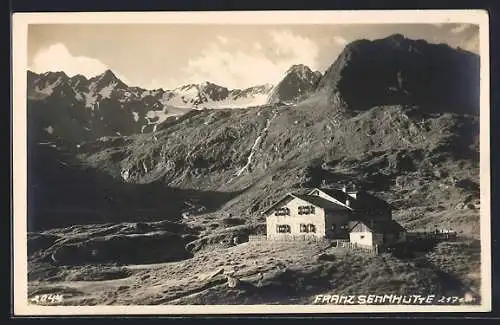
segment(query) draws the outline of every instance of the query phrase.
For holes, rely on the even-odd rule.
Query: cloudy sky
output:
[[[171,89],[183,84],[209,81],[231,88],[242,88],[265,83],[275,84],[292,64],[305,64],[313,69],[323,72],[330,66],[347,43],[357,39],[376,39],[396,33],[400,33],[410,38],[423,39],[433,43],[446,43],[453,47],[460,47],[478,53],[479,45],[479,29],[477,25],[459,24],[426,24],[332,25],[169,25],[143,24],[139,25],[93,24],[39,24],[28,26],[28,68],[34,72],[65,71],[69,76],[80,74],[91,77],[110,69],[130,86]]]

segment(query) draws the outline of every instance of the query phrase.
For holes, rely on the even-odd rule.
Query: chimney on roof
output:
[[[351,188],[347,193],[347,194],[355,199],[357,199],[357,188],[355,184],[353,184],[352,183]]]
[[[345,183],[342,187],[342,191],[347,194],[348,193],[347,189],[347,185]],[[347,206],[350,206],[350,202],[351,203],[349,199],[349,195],[348,194],[345,202],[346,207]]]

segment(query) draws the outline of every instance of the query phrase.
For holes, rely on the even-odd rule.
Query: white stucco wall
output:
[[[322,208],[316,207],[315,208],[314,214],[300,215],[298,212],[298,206],[310,206],[310,203],[298,198],[295,198],[278,208],[285,207],[290,208],[290,215],[282,216],[276,216],[274,212],[266,217],[268,239],[273,235],[281,235],[283,234],[276,231],[276,225],[281,224],[288,224],[291,228],[291,232],[288,234],[301,235],[307,234],[309,235],[313,235],[317,237],[325,237],[325,213]],[[316,228],[316,233],[304,233],[300,232],[300,224],[314,224]]]
[[[374,242],[373,237],[371,232],[351,232],[349,235],[349,239],[351,243],[355,243],[366,247],[372,247],[374,246]]]

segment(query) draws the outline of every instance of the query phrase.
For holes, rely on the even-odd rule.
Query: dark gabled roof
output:
[[[359,224],[364,224],[371,231],[375,233],[398,232],[403,232],[407,230],[399,224],[399,223],[394,220],[382,221],[377,221],[379,220],[371,222],[369,221],[361,221],[357,222],[354,226],[350,227],[350,231],[354,230]]]
[[[298,198],[308,202],[318,207],[330,210],[350,210],[349,208],[342,206],[330,201],[320,197],[306,194],[302,194],[288,193],[282,198],[277,202],[263,212],[263,214],[267,214],[278,206],[294,198]]]
[[[350,209],[346,207],[337,204],[321,197],[312,195],[295,195],[295,196],[316,206],[330,210],[345,210],[349,211]]]
[[[268,208],[262,212],[262,214],[266,214],[270,212],[271,211],[276,208],[276,206],[281,204],[286,201],[295,198],[295,196],[291,193],[287,193],[287,194],[280,199],[280,200],[273,204]]]
[[[295,198],[299,198],[312,204],[319,207],[331,210],[362,210],[372,208],[390,208],[387,202],[372,195],[366,192],[362,191],[357,192],[358,195],[356,199],[339,189],[314,188],[306,192],[309,194],[288,193],[277,202],[261,213],[266,214],[276,208],[276,206],[281,204],[286,201]],[[350,203],[349,207],[338,204],[314,195],[309,195],[315,190],[320,190],[333,198],[343,204],[349,199]]]
[[[358,201],[341,190],[337,189],[333,189],[315,188],[327,194],[340,202],[346,202],[347,198],[348,199],[352,202]]]
[[[394,220],[391,220],[391,225],[392,229],[397,230],[403,232],[407,230],[400,224]]]
[[[319,190],[327,194],[342,203],[349,199],[351,207],[355,210],[362,210],[372,208],[378,208],[376,209],[385,208],[383,209],[391,208],[389,204],[385,201],[365,191],[356,191],[357,195],[356,199],[339,189],[315,188],[308,193],[312,193],[314,190]]]

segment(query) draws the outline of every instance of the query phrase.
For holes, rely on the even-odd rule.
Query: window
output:
[[[290,215],[290,209],[287,207],[282,207],[280,208],[275,211],[275,215],[277,216],[281,216]]]
[[[279,233],[290,233],[291,231],[291,227],[288,225],[276,225],[276,232]]]
[[[344,224],[340,226],[340,229],[343,230],[348,230],[348,225],[346,224]]]
[[[313,224],[300,224],[300,232],[305,233],[315,233],[316,231],[316,226]]]
[[[334,222],[331,226],[331,231],[335,231],[336,229],[336,225]]]
[[[360,239],[364,239],[364,237],[366,236],[362,235],[361,234]]]
[[[314,206],[299,206],[298,209],[298,213],[299,215],[308,214],[315,214],[315,211]]]

